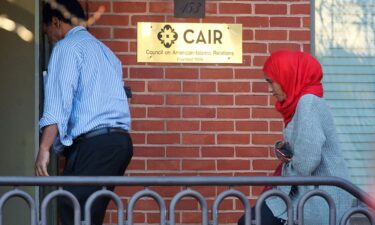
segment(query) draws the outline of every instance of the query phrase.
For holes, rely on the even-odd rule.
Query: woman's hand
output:
[[[293,155],[291,148],[288,142],[283,141],[279,141],[275,143],[274,149],[276,157],[284,163],[288,163],[292,159]]]

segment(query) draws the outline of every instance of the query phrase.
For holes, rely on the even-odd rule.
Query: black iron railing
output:
[[[246,225],[254,224],[261,225],[260,216],[256,216],[254,221],[252,218],[250,205],[247,197],[242,193],[237,190],[231,188],[219,194],[215,199],[211,211],[213,220],[209,221],[209,212],[206,200],[200,193],[194,190],[194,186],[260,186],[269,185],[273,186],[286,185],[314,185],[316,188],[304,194],[299,201],[297,209],[297,218],[294,222],[293,209],[290,197],[284,193],[275,189],[266,192],[260,195],[255,208],[255,214],[260,215],[260,206],[269,196],[277,196],[284,200],[287,207],[288,219],[287,224],[303,225],[303,209],[307,200],[314,196],[320,196],[328,203],[329,209],[329,225],[336,225],[335,204],[329,194],[318,188],[321,186],[336,186],[346,191],[354,196],[361,204],[348,210],[340,220],[340,225],[346,225],[350,218],[355,214],[360,214],[366,217],[371,225],[375,225],[375,221],[373,213],[375,209],[375,204],[369,195],[353,184],[345,180],[334,177],[226,177],[214,176],[206,177],[200,176],[178,177],[85,177],[40,177],[4,176],[0,178],[0,186],[13,186],[14,188],[1,196],[0,201],[0,225],[2,225],[4,204],[12,197],[20,197],[26,201],[30,209],[31,220],[30,224],[35,225],[39,224],[43,225],[47,225],[47,208],[52,199],[62,196],[69,198],[73,202],[74,208],[74,225],[84,224],[91,225],[91,220],[90,209],[96,198],[105,196],[110,198],[116,203],[118,214],[118,225],[133,225],[133,218],[134,206],[137,201],[144,197],[150,197],[155,200],[159,207],[161,225],[175,225],[175,209],[178,202],[185,197],[193,197],[199,202],[202,213],[202,224],[205,225],[211,224],[218,225],[219,205],[226,197],[235,197],[239,199],[244,206],[245,220]],[[80,208],[78,201],[71,193],[62,189],[62,186],[103,186],[103,189],[92,194],[87,201],[84,209]],[[59,188],[48,194],[42,201],[39,213],[34,199],[27,193],[19,189],[20,186],[58,186]],[[144,186],[146,189],[136,192],[130,199],[126,211],[120,198],[117,194],[106,189],[107,186],[114,186]],[[167,208],[164,199],[156,192],[149,189],[150,186],[181,186],[188,187],[184,190],[179,192],[173,197],[169,207],[169,218],[167,218]],[[84,210],[85,220],[81,222],[81,210]],[[124,211],[128,217],[125,219]],[[40,214],[40,220],[36,217]]]

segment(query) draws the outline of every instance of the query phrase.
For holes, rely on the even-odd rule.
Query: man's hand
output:
[[[47,167],[49,163],[50,158],[50,154],[49,150],[47,150],[39,149],[38,155],[35,164],[35,172],[36,176],[49,176],[47,169]]]
[[[36,176],[49,176],[47,169],[48,163],[49,165],[50,155],[50,149],[58,133],[58,129],[56,124],[52,124],[47,126],[43,128],[41,137],[39,150],[35,163],[35,172]]]

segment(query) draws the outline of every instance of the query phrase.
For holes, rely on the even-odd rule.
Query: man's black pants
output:
[[[264,225],[282,225],[286,222],[274,216],[272,212],[269,208],[266,203],[263,203],[261,206],[261,224]],[[244,225],[245,223],[245,215],[244,215],[239,219],[238,224],[239,225]],[[252,207],[251,209],[252,219],[256,218],[255,217],[255,207]]]
[[[82,140],[81,140],[74,144],[64,151],[66,158],[63,176],[122,176],[131,160],[133,153],[133,149],[131,137],[128,133],[109,133]],[[69,186],[64,188],[64,189],[74,194],[81,206],[81,220],[83,220],[85,202],[92,193],[101,189],[103,187],[93,186]],[[93,225],[102,225],[104,218],[106,209],[110,199],[106,197],[99,198],[93,203],[91,211],[91,220]],[[74,213],[73,206],[70,200],[61,196],[58,200],[60,218],[63,225],[74,225]],[[107,189],[110,190],[114,190],[113,185]]]

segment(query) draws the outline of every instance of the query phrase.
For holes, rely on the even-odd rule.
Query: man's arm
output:
[[[35,162],[35,174],[38,176],[48,176],[47,166],[49,163],[50,153],[50,149],[59,133],[62,145],[63,144],[72,140],[65,140],[69,135],[67,129],[72,109],[74,94],[77,89],[79,74],[79,63],[77,50],[73,46],[62,45],[57,42],[53,49],[48,67],[48,72],[45,82],[44,97],[44,109],[43,116],[39,122],[39,126],[43,129],[37,158]]]
[[[40,143],[39,150],[35,163],[35,174],[38,176],[49,176],[47,169],[48,163],[49,165],[50,155],[50,149],[54,141],[58,134],[58,129],[56,124],[52,124],[47,126],[43,128],[42,133],[42,135]]]

